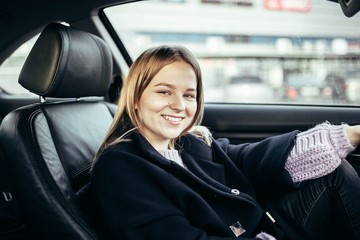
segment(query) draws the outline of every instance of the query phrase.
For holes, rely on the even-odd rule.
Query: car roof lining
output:
[[[0,30],[1,34],[0,43],[0,64],[23,43],[40,32],[44,26],[51,22],[65,22],[69,23],[78,22],[86,19],[90,19],[94,13],[105,7],[124,2],[120,0],[83,0],[74,2],[73,0],[65,0],[58,2],[43,0],[34,1],[22,0],[14,1],[7,0],[1,1],[0,8]],[[31,22],[27,20],[31,18]],[[47,9],[54,9],[50,11]]]
[[[0,64],[14,51],[24,42],[40,32],[44,26],[51,22],[57,22],[62,21],[70,23],[77,22],[87,19],[90,19],[93,14],[103,8],[113,5],[130,2],[133,0],[81,0],[77,1],[69,0],[64,0],[56,2],[45,0],[30,1],[26,0],[19,0],[15,1],[9,0],[2,0],[0,6],[0,30],[1,34],[0,43]],[[348,0],[339,0],[345,15],[350,14],[354,14],[360,9],[360,1],[351,1],[356,3],[349,6],[343,7],[344,3],[352,2]],[[337,0],[326,0],[328,1],[337,2]],[[31,22],[27,20],[31,18]],[[51,11],[48,9],[54,9]]]

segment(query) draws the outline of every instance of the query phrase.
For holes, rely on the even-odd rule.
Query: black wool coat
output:
[[[294,140],[298,131],[269,138],[257,143],[233,145],[226,139],[214,140],[210,147],[202,140],[190,134],[179,139],[180,153],[186,168],[166,159],[153,148],[142,135],[137,132],[130,134],[131,141],[121,142],[105,150],[100,156],[93,169],[90,186],[91,194],[100,215],[101,220],[110,239],[151,240],[196,240],[254,239],[255,235],[261,231],[268,232],[280,239],[302,239],[301,235],[294,233],[293,224],[283,219],[274,209],[268,210],[266,203],[289,191],[293,191],[297,188],[292,181],[290,176],[284,168],[285,162],[294,144]],[[277,223],[273,223],[267,216],[266,211],[270,212]]]

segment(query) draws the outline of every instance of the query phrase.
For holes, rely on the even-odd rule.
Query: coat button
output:
[[[237,189],[232,189],[231,192],[232,194],[237,196],[240,195],[240,191]]]

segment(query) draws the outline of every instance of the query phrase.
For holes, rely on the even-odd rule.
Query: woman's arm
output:
[[[293,182],[288,172],[284,167],[286,161],[294,145],[296,136],[300,131],[295,131],[270,137],[258,142],[239,144],[231,144],[228,139],[217,139],[213,144],[213,148],[216,152],[218,145],[224,153],[225,152],[228,157],[248,178],[253,185],[258,194],[260,194],[275,196],[281,194],[286,191],[296,188],[298,185]]]

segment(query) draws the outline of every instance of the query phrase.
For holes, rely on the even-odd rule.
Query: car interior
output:
[[[81,1],[76,2],[67,0],[55,3],[50,1],[2,1],[0,11],[0,64],[25,42],[35,36],[36,40],[22,67],[18,79],[19,84],[34,95],[18,96],[0,93],[0,239],[107,239],[91,209],[92,205],[87,196],[91,164],[98,148],[111,124],[116,108],[116,101],[124,76],[133,59],[102,10],[109,6],[128,3],[128,1],[103,0]],[[351,125],[360,123],[360,107],[355,105],[330,106],[298,104],[243,104],[206,102],[202,125],[209,127],[215,138],[222,137],[228,138],[234,144],[255,141],[294,130],[305,130],[319,123],[326,121],[337,124],[345,122]],[[341,8],[345,17],[355,17],[360,8],[360,3],[356,1],[339,0],[336,4]],[[347,159],[360,174],[360,155],[356,149]]]
[[[42,97],[44,102],[20,108],[7,115],[2,122],[0,133],[4,154],[9,161],[9,170],[13,169],[12,175],[16,186],[16,192],[19,197],[19,205],[25,206],[22,210],[23,216],[29,222],[37,222],[33,230],[42,232],[44,238],[51,239],[54,235],[62,239],[70,239],[76,236],[86,239],[98,239],[89,222],[83,215],[90,212],[80,209],[86,206],[86,189],[89,178],[88,174],[93,157],[106,132],[110,125],[115,111],[115,105],[96,98],[104,95],[107,91],[111,80],[112,64],[111,54],[106,44],[99,38],[89,33],[54,23],[47,26],[42,32],[25,63],[19,80],[24,87]],[[66,100],[46,103],[46,97],[54,97]],[[49,51],[53,54],[42,54]]]

